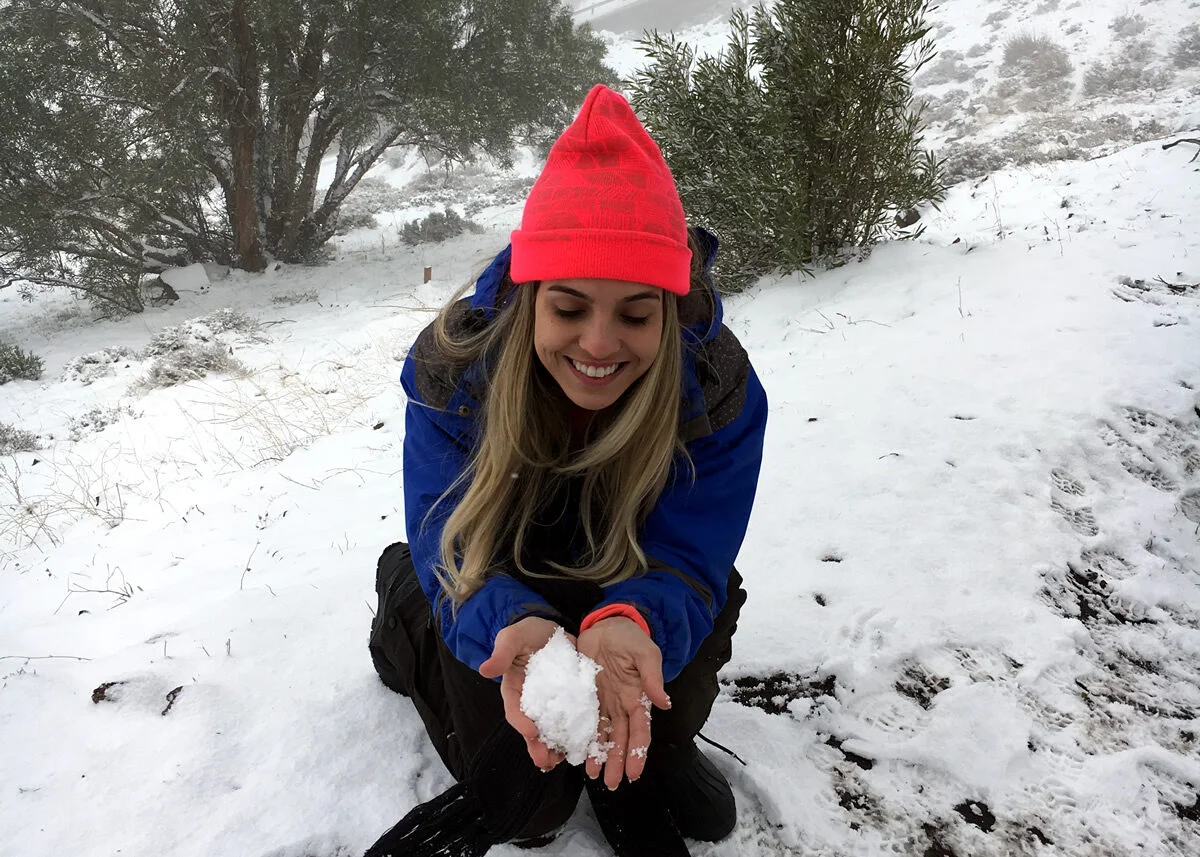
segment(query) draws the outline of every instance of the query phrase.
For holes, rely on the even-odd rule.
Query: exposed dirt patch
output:
[[[179,695],[183,689],[183,686],[178,686],[167,693],[165,697],[166,703],[166,707],[161,711],[162,716],[166,716],[172,709]]]
[[[954,809],[966,821],[987,834],[995,828],[996,818],[987,805],[981,802],[968,801],[958,805]]]
[[[727,686],[733,699],[740,704],[761,709],[770,714],[784,714],[788,712],[790,703],[796,699],[805,698],[816,700],[822,697],[834,697],[836,678],[833,674],[824,677],[806,676],[783,672],[779,672],[766,676],[748,676],[732,680]]]
[[[896,680],[894,687],[899,693],[916,701],[922,708],[927,709],[931,708],[932,700],[940,693],[949,688],[951,683],[948,678],[934,674],[915,661],[907,661],[900,677]]]
[[[1184,805],[1176,804],[1175,809],[1178,816],[1182,819],[1195,823],[1200,824],[1200,795],[1197,795],[1196,800],[1190,805]]]
[[[926,823],[921,827],[929,840],[929,844],[922,853],[922,857],[960,857],[944,840],[942,829],[937,825]]]
[[[874,761],[868,758],[847,750],[843,746],[843,740],[831,736],[827,738],[825,743],[842,753],[847,760],[863,770],[871,770],[874,766]]]
[[[91,696],[93,704],[98,704],[101,702],[116,702],[120,697],[121,693],[120,689],[127,683],[123,681],[111,681],[103,683],[94,689]]]

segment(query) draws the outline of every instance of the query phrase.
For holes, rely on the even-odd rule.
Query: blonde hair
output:
[[[564,394],[539,362],[534,349],[535,284],[514,285],[505,273],[498,301],[503,307],[486,329],[462,335],[450,330],[455,300],[443,309],[434,326],[437,355],[460,370],[481,360],[488,368],[477,445],[468,467],[437,503],[447,502],[466,485],[465,491],[446,520],[441,536],[439,576],[445,593],[457,606],[481,587],[492,572],[507,566],[536,577],[546,573],[524,567],[522,555],[530,525],[561,479],[581,478],[579,510],[585,545],[579,566],[547,565],[563,575],[606,585],[626,579],[648,566],[637,533],[667,484],[677,452],[687,456],[679,435],[683,340],[677,295],[664,291],[663,335],[653,363],[612,409],[593,420],[582,448],[573,451]],[[693,287],[709,288],[697,264],[693,264]],[[510,545],[511,555],[499,555]]]

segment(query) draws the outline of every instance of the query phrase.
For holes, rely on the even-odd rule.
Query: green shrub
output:
[[[375,215],[381,212],[395,210],[408,204],[408,194],[385,181],[377,178],[368,177],[361,180],[343,203],[338,213],[335,234],[344,235],[356,228],[375,228],[379,225]]]
[[[37,380],[41,377],[43,363],[40,358],[14,345],[4,343],[0,343],[0,385],[16,379]]]
[[[955,183],[966,179],[986,175],[1008,166],[1011,162],[1007,154],[994,144],[969,142],[948,147],[943,169],[947,181]]]
[[[971,96],[968,90],[961,88],[955,88],[938,97],[931,97],[922,101],[922,116],[929,124],[945,124],[961,118],[966,112],[966,108],[970,101]]]
[[[1118,112],[1097,116],[1088,111],[1063,111],[1043,116],[1030,116],[1016,128],[984,143],[969,140],[949,143],[940,151],[944,156],[944,175],[953,182],[985,175],[1005,167],[1017,167],[1029,164],[1082,159],[1108,153],[1115,147],[1162,138],[1169,133],[1169,129],[1156,119],[1137,120]]]
[[[17,452],[32,451],[41,448],[40,440],[37,434],[0,421],[0,455],[9,455]]]
[[[1191,68],[1200,66],[1200,24],[1191,24],[1182,29],[1172,50],[1171,56],[1175,66],[1181,68]]]
[[[1024,112],[1044,111],[1057,107],[1070,96],[1073,89],[1072,66],[1067,50],[1050,38],[1030,33],[1020,33],[1007,40],[1004,46],[1004,53],[999,72],[1000,78],[993,93],[997,100],[990,106],[999,111],[1014,109]]]
[[[1096,62],[1087,69],[1084,75],[1083,92],[1087,97],[1125,94],[1146,90],[1161,89],[1170,83],[1173,74],[1168,70],[1150,68],[1155,55],[1152,44],[1144,40],[1134,40],[1126,43],[1120,53],[1109,62]]]
[[[153,358],[144,377],[135,387],[144,390],[168,387],[207,377],[210,372],[237,376],[246,375],[246,366],[232,356],[230,347],[219,341],[206,342],[191,342],[173,351]]]
[[[334,232],[337,236],[344,236],[353,230],[362,228],[371,229],[376,229],[379,225],[378,221],[374,214],[368,212],[348,213],[343,212],[338,215]]]
[[[319,295],[316,289],[311,289],[303,292],[287,293],[282,294],[272,297],[272,303],[278,305],[294,305],[308,303],[316,303],[319,299]]]
[[[1127,39],[1135,37],[1145,31],[1148,25],[1146,19],[1138,13],[1128,13],[1117,16],[1109,25],[1116,39]]]
[[[443,242],[467,231],[482,232],[483,228],[473,221],[465,219],[449,206],[442,212],[434,212],[422,219],[411,221],[402,227],[400,234],[405,244],[412,245]]]
[[[973,71],[963,60],[963,54],[957,50],[939,52],[935,62],[930,63],[915,82],[923,87],[937,86],[948,83],[967,81],[973,77]]]
[[[397,209],[406,205],[408,195],[384,180],[368,177],[360,181],[346,199],[341,208],[342,214],[357,214],[363,212],[374,214],[384,211]]]
[[[630,82],[633,104],[658,143],[676,179],[687,215],[697,224],[711,228],[724,242],[716,273],[721,289],[737,291],[767,272],[803,270],[811,261],[835,259],[848,248],[867,246],[896,232],[891,211],[939,201],[945,192],[934,155],[921,151],[921,112],[913,107],[910,77],[933,57],[925,0],[899,0],[889,5],[863,0],[779,0],[769,9],[761,4],[749,14],[737,9],[731,16],[728,47],[716,56],[697,57],[689,44],[653,32],[639,44],[651,63]]]
[[[253,335],[257,334],[262,326],[258,320],[241,312],[228,308],[223,308],[213,312],[206,316],[193,320],[187,324],[194,324],[198,323],[205,326],[214,333],[220,333],[231,331]]]
[[[1030,33],[1023,33],[1014,36],[1005,43],[1001,74],[1005,76],[1021,76],[1030,87],[1035,88],[1066,79],[1071,73],[1073,68],[1067,50],[1050,38]]]
[[[134,387],[143,390],[173,386],[206,377],[210,372],[238,376],[247,374],[247,368],[232,355],[232,348],[216,336],[231,331],[244,334],[253,339],[259,339],[261,325],[256,319],[226,307],[208,315],[186,321],[179,325],[167,327],[151,338],[146,347],[139,352],[139,357],[151,360],[146,374]]]
[[[87,435],[100,432],[109,426],[116,423],[126,416],[132,417],[137,416],[129,405],[125,404],[106,406],[96,406],[77,416],[70,417],[68,421],[68,436],[70,440],[78,442]]]
[[[193,318],[178,325],[166,327],[152,337],[148,344],[139,354],[142,359],[159,356],[166,356],[195,344],[205,344],[211,341],[216,334],[232,331],[253,336],[259,332],[261,324],[254,318],[230,308],[222,308],[202,317]]]
[[[99,378],[112,375],[118,365],[128,366],[139,358],[135,350],[126,346],[114,346],[73,358],[65,364],[61,378],[65,381],[77,381],[84,386],[89,385]]]

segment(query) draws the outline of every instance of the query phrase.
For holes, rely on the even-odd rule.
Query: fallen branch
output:
[[[66,659],[80,661],[91,661],[91,658],[75,656],[49,655],[40,656],[7,655],[9,656],[0,656],[0,660],[14,659],[28,661],[32,660],[55,659]]]
[[[1190,290],[1200,288],[1200,282],[1196,283],[1173,283],[1166,280],[1163,277],[1159,276],[1154,279],[1175,294],[1184,294]],[[1198,151],[1197,155],[1200,155],[1200,151]]]
[[[1200,147],[1200,139],[1192,138],[1182,138],[1180,139],[1161,146],[1164,151],[1182,143],[1190,143]],[[1196,161],[1199,156],[1200,158],[1200,148],[1197,151],[1189,161],[1189,163]]]

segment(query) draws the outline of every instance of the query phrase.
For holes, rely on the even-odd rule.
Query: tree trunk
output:
[[[305,186],[301,173],[306,157],[301,148],[317,154],[316,164],[328,141],[312,129],[314,104],[324,82],[324,55],[328,41],[324,16],[319,14],[308,26],[294,63],[287,39],[276,33],[273,38],[278,50],[273,69],[273,100],[268,125],[272,140],[270,175],[259,175],[260,193],[270,196],[271,210],[265,221],[267,248],[279,257],[286,259],[295,243],[300,221],[312,210],[312,189]],[[306,133],[311,141],[304,147]]]
[[[313,241],[314,234],[311,228],[310,218],[315,208],[316,188],[322,157],[332,144],[340,128],[338,121],[325,113],[319,113],[316,117],[311,131],[304,165],[300,173],[295,192],[291,199],[287,215],[286,228],[282,230],[276,249],[284,260],[293,260],[304,257],[304,249]]]
[[[230,208],[234,238],[234,250],[237,267],[251,271],[262,271],[267,267],[262,245],[259,213],[256,201],[256,147],[259,137],[260,104],[259,100],[260,78],[255,37],[246,11],[246,0],[233,0],[230,23],[230,42],[234,50],[233,67],[236,83],[227,88],[226,114],[229,125],[232,168],[232,197]]]

